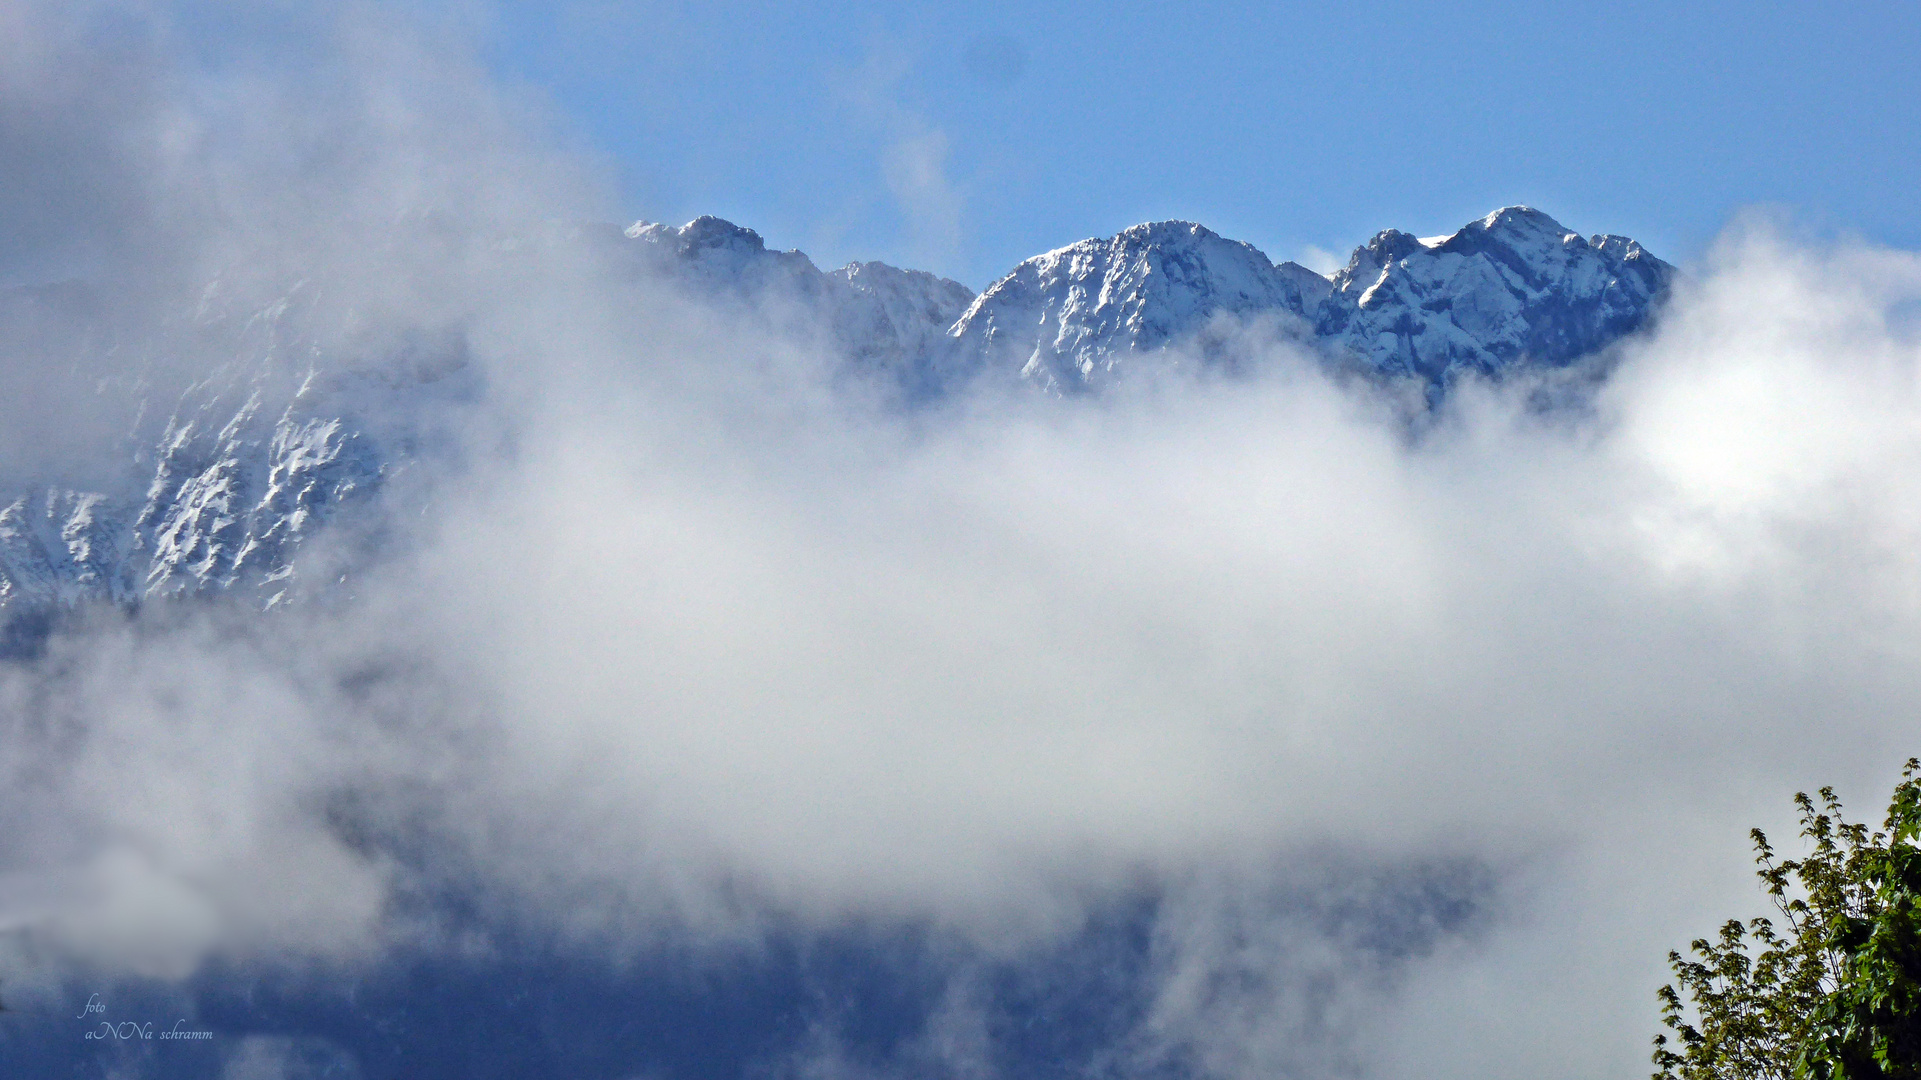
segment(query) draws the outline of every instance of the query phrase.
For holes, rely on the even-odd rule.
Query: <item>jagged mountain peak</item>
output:
[[[1597,234],[1585,237],[1567,228],[1545,212],[1525,205],[1514,205],[1499,209],[1464,226],[1452,234],[1419,239],[1421,246],[1438,253],[1470,255],[1482,252],[1529,252],[1536,255],[1549,255],[1558,250],[1574,251],[1584,246],[1623,259],[1651,259],[1635,240],[1611,234]],[[1389,230],[1399,236],[1407,235]]]
[[[1497,209],[1484,217],[1466,225],[1456,233],[1488,232],[1517,237],[1527,235],[1557,239],[1574,234],[1545,212],[1523,204],[1516,204]]]
[[[1357,249],[1347,266],[1334,276],[1331,293],[1320,309],[1316,330],[1332,349],[1379,373],[1419,377],[1437,388],[1469,371],[1494,376],[1521,362],[1555,367],[1592,353],[1642,325],[1666,291],[1674,270],[1625,237],[1604,235],[1582,238],[1542,211],[1510,205],[1443,237],[1418,238],[1397,230],[1385,230]]]
[[[677,254],[686,254],[714,248],[726,248],[754,252],[766,251],[765,242],[756,231],[712,215],[702,215],[679,227],[642,220],[636,222],[624,231],[629,239],[644,239],[670,247]]]
[[[1239,263],[1270,267],[1275,264],[1251,244],[1226,238],[1203,225],[1188,220],[1170,219],[1141,223],[1124,229],[1110,237],[1092,237],[1031,257],[1020,265],[1050,268],[1075,259],[1103,258],[1137,258],[1157,256],[1184,260],[1177,264],[1184,268],[1192,266],[1191,258],[1198,257],[1219,263],[1224,267]],[[1019,273],[1019,266],[1008,278]]]
[[[1425,251],[1466,255],[1496,247],[1516,249],[1529,247],[1543,249],[1582,239],[1550,216],[1526,205],[1505,206],[1450,233],[1422,238],[1398,229],[1383,230],[1355,249],[1347,266],[1335,274],[1335,292],[1388,264]],[[1363,281],[1362,289],[1372,282]]]
[[[969,303],[975,297],[973,291],[960,283],[923,270],[901,268],[879,261],[849,263],[829,273],[843,279],[856,288],[873,289],[886,288],[904,282],[912,282],[930,290],[953,296],[964,295]]]
[[[641,241],[656,270],[672,276],[694,278],[692,283],[704,288],[723,287],[739,292],[781,287],[809,294],[819,291],[821,273],[800,250],[771,251],[757,232],[707,214],[678,227],[641,221],[624,230],[628,240]]]
[[[1058,393],[1090,389],[1113,377],[1131,355],[1162,350],[1224,313],[1242,315],[1269,313],[1304,321],[1330,285],[1326,279],[1294,263],[1275,264],[1252,245],[1224,238],[1195,222],[1170,220],[1138,224],[1107,238],[1089,238],[1026,260],[980,295],[950,331],[962,369],[1016,365],[1022,376]]]
[[[1170,219],[1141,223],[1124,229],[1110,239],[1093,238],[1079,242],[1085,244],[1103,242],[1122,247],[1137,245],[1161,245],[1178,243],[1184,240],[1204,242],[1219,241],[1232,244],[1239,242],[1226,240],[1212,230],[1196,222],[1178,219]]]

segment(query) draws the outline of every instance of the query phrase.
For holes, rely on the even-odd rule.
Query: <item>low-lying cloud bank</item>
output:
[[[1792,239],[1764,221],[1737,222],[1580,413],[1530,411],[1525,387],[1463,387],[1417,438],[1375,397],[1273,348],[1246,378],[1160,383],[1102,401],[970,400],[908,417],[848,394],[814,345],[641,286],[613,286],[572,248],[496,260],[501,224],[594,214],[594,185],[471,67],[392,42],[393,23],[363,12],[327,23],[322,98],[184,67],[165,13],[119,7],[163,105],[131,121],[62,97],[0,114],[0,152],[33,146],[70,117],[82,171],[119,190],[156,145],[219,187],[134,191],[117,218],[168,223],[165,252],[98,256],[134,304],[164,306],[177,266],[211,269],[246,297],[308,275],[354,320],[461,330],[490,390],[455,471],[415,496],[384,561],[334,599],[260,617],[206,604],[80,614],[0,678],[0,951],[10,1000],[51,1011],[83,979],[190,980],[209,965],[364,973],[405,955],[487,957],[529,938],[594,968],[671,954],[689,968],[851,928],[929,935],[939,992],[886,1056],[822,1019],[782,1068],[820,1076],[914,1068],[983,1076],[1008,1065],[1007,972],[1066,978],[1090,933],[1137,961],[1102,1000],[1124,1015],[1097,1062],[1114,1073],[1506,1077],[1618,1075],[1642,1066],[1665,950],[1758,904],[1744,877],[1746,827],[1783,824],[1791,791],[1831,782],[1865,808],[1916,746],[1921,585],[1921,257]],[[12,3],[5,87],[18,88],[92,38],[55,7]],[[11,234],[8,268],[66,274],[66,252],[113,243],[83,231]],[[130,360],[129,378],[186,373],[224,360],[185,349]],[[55,429],[97,406],[58,394],[31,422]],[[237,151],[212,100],[251,118],[262,143]],[[5,377],[28,380],[41,358],[17,348]],[[278,1054],[251,1043],[234,1068]]]

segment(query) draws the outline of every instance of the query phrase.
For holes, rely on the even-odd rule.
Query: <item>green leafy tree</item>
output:
[[[1821,788],[1818,803],[1803,793],[1794,798],[1811,852],[1800,860],[1780,860],[1760,829],[1752,831],[1759,877],[1782,922],[1782,930],[1768,917],[1725,923],[1715,940],[1694,940],[1689,957],[1669,952],[1676,982],[1660,989],[1663,1024],[1674,1033],[1655,1036],[1654,1080],[1921,1080],[1921,846],[1921,761],[1908,760],[1881,832],[1845,820],[1832,788]]]

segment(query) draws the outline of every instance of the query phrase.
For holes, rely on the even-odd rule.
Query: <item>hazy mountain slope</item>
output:
[[[879,262],[854,263],[835,271],[821,272],[801,251],[771,251],[756,232],[713,217],[703,217],[678,228],[641,221],[625,231],[631,250],[624,254],[646,273],[675,284],[697,300],[743,308],[775,329],[805,339],[822,341],[863,375],[877,375],[893,383],[909,399],[924,398],[938,389],[929,368],[942,336],[975,297],[965,286],[923,271],[904,270]]]
[[[106,350],[83,350],[70,360],[76,369],[129,362],[119,352],[159,357],[191,350],[230,357],[181,389],[139,374],[143,361],[132,361],[135,376],[102,391],[103,408],[128,417],[128,427],[90,456],[121,461],[104,475],[42,477],[37,485],[12,476],[0,508],[0,605],[67,603],[96,598],[132,602],[215,590],[242,593],[269,607],[301,589],[294,565],[305,543],[345,515],[370,528],[381,511],[376,496],[391,479],[421,457],[452,410],[479,399],[482,387],[457,334],[417,332],[345,343],[326,340],[315,320],[315,289],[301,282],[266,306],[227,312],[205,303],[139,341],[116,342]]]

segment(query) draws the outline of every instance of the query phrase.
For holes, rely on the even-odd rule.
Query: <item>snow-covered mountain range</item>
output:
[[[1467,373],[1497,376],[1516,365],[1559,366],[1596,352],[1643,325],[1666,290],[1674,270],[1623,236],[1580,237],[1536,209],[1509,206],[1446,236],[1420,239],[1396,230],[1384,231],[1359,248],[1331,281],[1291,261],[1276,265],[1248,244],[1229,241],[1192,222],[1165,222],[1136,226],[1110,239],[1090,239],[1029,259],[980,295],[950,331],[967,369],[1012,371],[1056,393],[1097,389],[1158,353],[1165,363],[1174,349],[1220,316],[1271,318],[1275,333],[1382,376],[1413,376],[1440,388]]]
[[[1381,379],[1418,380],[1435,399],[1456,379],[1571,364],[1642,328],[1657,310],[1675,271],[1624,236],[1577,236],[1537,210],[1510,206],[1440,238],[1386,230],[1361,246],[1331,279],[1185,221],[1140,224],[1110,238],[1085,240],[1026,260],[978,295],[952,280],[871,261],[822,272],[802,252],[769,250],[755,232],[709,216],[677,228],[651,223],[593,232],[614,287],[669,287],[692,301],[807,333],[853,375],[890,390],[909,409],[997,380],[1060,396],[1094,393],[1134,373],[1161,371],[1207,353],[1183,347],[1223,323]],[[206,303],[177,321],[199,340],[218,337],[223,360],[169,396],[135,377],[113,384],[128,418],[109,477],[75,485],[62,476],[0,476],[0,607],[16,612],[97,599],[127,603],[213,592],[232,593],[269,608],[350,571],[355,549],[380,535],[381,493],[411,469],[427,467],[487,390],[457,331],[404,331],[344,346],[323,343],[314,288],[302,283],[264,307],[226,312]],[[0,347],[22,346],[54,292],[15,289],[0,306]],[[93,355],[73,362],[112,366],[111,335],[87,335]],[[336,530],[323,558],[311,540],[345,518],[356,527]]]

